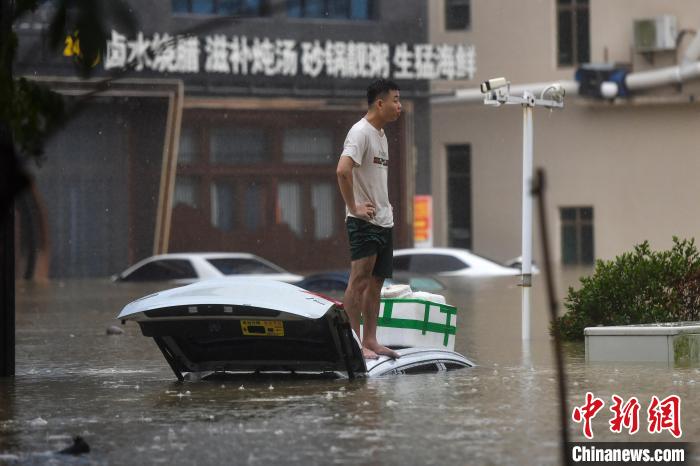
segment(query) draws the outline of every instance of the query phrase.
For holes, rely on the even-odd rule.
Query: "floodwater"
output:
[[[548,332],[543,280],[537,276],[533,289],[532,341],[524,345],[521,338],[521,291],[516,277],[450,283],[447,300],[459,308],[456,349],[477,363],[479,367],[446,373],[398,376],[367,380],[257,380],[178,383],[153,341],[142,336],[136,323],[126,324],[124,335],[108,336],[105,331],[124,304],[155,289],[151,287],[117,285],[104,280],[54,282],[46,285],[19,283],[17,287],[17,377],[0,381],[0,464],[146,464],[203,465],[236,464],[266,465],[279,464],[443,465],[555,464],[559,462],[556,371]],[[671,368],[657,365],[585,363],[583,342],[565,344],[565,356],[569,388],[569,409],[582,404],[587,390],[607,403],[592,423],[596,441],[674,441],[670,432],[646,433],[646,409],[652,396],[680,395],[682,440],[695,443],[700,437],[700,368]],[[633,435],[610,433],[608,426],[612,394],[640,399],[640,432]],[[69,445],[74,434],[84,436],[92,451],[77,458],[53,453]],[[560,301],[568,284],[576,285],[580,270],[561,272],[558,283]],[[568,422],[572,440],[584,441],[580,424]]]

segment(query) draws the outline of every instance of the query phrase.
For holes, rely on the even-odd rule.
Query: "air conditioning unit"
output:
[[[652,18],[640,19],[634,21],[634,42],[635,50],[639,52],[650,52],[672,50],[676,50],[676,39],[678,34],[677,19],[674,15],[663,15]]]

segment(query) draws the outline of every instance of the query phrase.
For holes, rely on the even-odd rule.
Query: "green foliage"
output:
[[[63,100],[61,96],[42,85],[20,78],[14,82],[13,90],[14,94],[13,104],[5,109],[8,114],[5,118],[9,120],[12,128],[15,141],[21,154],[36,157],[40,156],[44,147],[45,139],[52,129],[62,123],[65,114]]]
[[[581,287],[578,291],[570,287],[564,304],[568,312],[557,320],[550,330],[554,333],[558,327],[563,340],[582,340],[585,327],[700,320],[700,255],[693,240],[681,240],[674,236],[672,249],[664,251],[651,251],[648,240],[636,246],[632,252],[625,253],[610,261],[597,261],[593,276],[580,278]]]
[[[19,155],[36,158],[41,155],[46,140],[68,117],[62,97],[44,85],[27,79],[14,77],[12,68],[18,44],[17,35],[11,27],[11,23],[36,9],[40,3],[36,0],[19,0],[15,2],[3,2],[0,11],[0,124],[9,128]],[[134,31],[136,23],[127,3],[121,0],[57,0],[53,3],[54,13],[50,22],[47,46],[58,53],[63,48],[66,36],[80,34],[80,57],[73,62],[79,75],[88,78],[94,70],[94,66],[104,54],[109,29],[116,25],[127,31]],[[10,165],[6,158],[14,156],[3,152],[2,165]]]

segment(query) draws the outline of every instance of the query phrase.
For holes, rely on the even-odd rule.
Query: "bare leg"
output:
[[[379,343],[376,336],[378,315],[380,306],[380,294],[384,279],[380,277],[372,276],[366,289],[363,297],[364,323],[364,329],[362,343],[363,347],[370,350],[378,355],[385,355],[395,359],[399,357],[398,353],[384,346]]]
[[[370,286],[372,278],[372,272],[376,259],[376,255],[371,256],[352,261],[349,281],[344,298],[344,306],[352,328],[358,337],[362,340],[362,336],[360,332],[360,319],[363,314],[364,304],[364,298],[366,291]],[[367,359],[376,359],[379,355],[363,346],[362,349],[363,356]],[[367,331],[367,323],[368,319],[365,314],[365,334]],[[375,329],[377,313],[375,314],[374,319]]]

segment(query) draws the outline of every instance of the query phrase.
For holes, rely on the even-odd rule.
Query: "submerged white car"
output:
[[[297,282],[304,277],[290,273],[277,265],[258,256],[247,253],[212,253],[175,253],[152,256],[140,261],[113,277],[113,281],[124,282],[146,282],[167,281],[182,284],[187,284],[206,279],[230,276],[250,278],[266,278],[289,283]]]
[[[448,248],[414,248],[410,249],[401,249],[394,251],[393,266],[395,272],[408,272],[420,274],[433,274],[443,276],[513,276],[522,274],[519,268],[508,267],[478,255],[466,249]]]
[[[383,356],[375,360],[364,360],[358,339],[340,302],[328,299],[293,285],[269,280],[235,278],[210,280],[154,293],[127,304],[117,318],[123,322],[132,321],[138,324],[144,336],[153,338],[178,380],[197,380],[228,376],[274,375],[291,374],[328,377],[375,377],[387,375],[430,373],[473,367],[474,363],[452,350],[448,342],[434,346],[425,346],[424,332],[433,333],[428,326],[441,326],[433,321],[446,319],[444,311],[448,306],[419,304],[422,315],[415,332],[404,332],[406,323],[412,320],[398,319],[399,326],[382,328],[388,332],[393,330],[404,343],[394,347],[401,357],[396,360]],[[452,327],[452,336],[456,335],[456,328]]]

